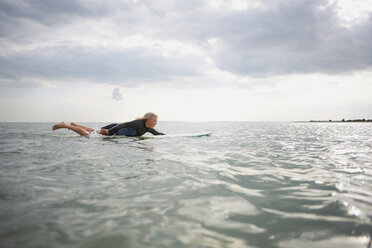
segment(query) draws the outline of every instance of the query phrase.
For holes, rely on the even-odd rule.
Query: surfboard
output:
[[[167,138],[184,137],[198,137],[209,136],[214,132],[203,132],[201,133],[193,133],[175,134],[157,135],[149,135],[147,134],[140,137],[140,138],[147,139],[162,139]]]

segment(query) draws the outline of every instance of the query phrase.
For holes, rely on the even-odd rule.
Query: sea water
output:
[[[179,137],[164,139],[116,138],[91,138],[81,137],[69,130],[51,131],[52,123],[0,123],[0,247],[141,247],[353,247],[369,247],[372,230],[372,123],[279,123],[223,122],[191,123],[181,122],[158,122],[157,130],[170,134],[214,131],[211,136],[195,138]],[[84,123],[92,127],[98,127],[108,123]]]

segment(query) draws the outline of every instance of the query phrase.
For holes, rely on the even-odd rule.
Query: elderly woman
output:
[[[137,136],[141,136],[147,132],[149,132],[155,135],[165,135],[157,131],[154,128],[157,123],[158,116],[152,112],[148,112],[142,117],[136,120],[119,124],[114,123],[103,127],[100,130],[96,131],[92,128],[87,127],[85,126],[79,125],[73,122],[69,125],[64,122],[54,125],[52,128],[53,131],[62,128],[66,128],[75,132],[83,136],[88,136],[92,134],[96,133],[104,135],[114,135]]]

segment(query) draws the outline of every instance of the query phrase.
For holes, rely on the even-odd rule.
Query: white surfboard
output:
[[[209,136],[214,132],[204,132],[202,133],[193,133],[175,134],[157,135],[149,135],[147,134],[140,137],[140,138],[147,139],[161,139],[165,138],[182,137],[198,137]]]

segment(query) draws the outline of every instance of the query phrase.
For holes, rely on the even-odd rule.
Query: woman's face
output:
[[[149,128],[154,128],[157,123],[157,121],[158,117],[155,116],[150,119],[146,121],[146,127]]]

